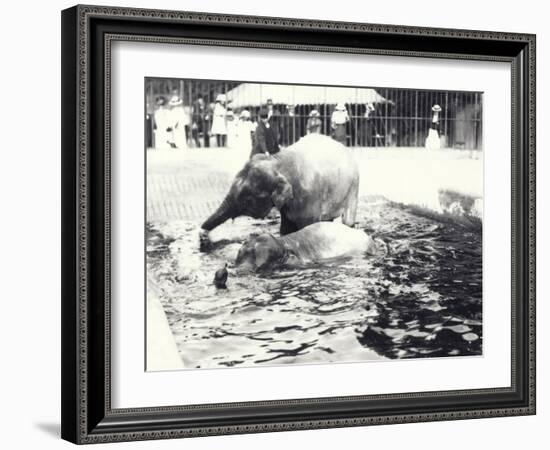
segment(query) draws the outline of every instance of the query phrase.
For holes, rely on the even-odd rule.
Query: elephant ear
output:
[[[279,210],[289,201],[293,198],[293,191],[292,187],[286,178],[282,174],[277,174],[275,181],[275,188],[271,195],[272,200],[274,204]]]

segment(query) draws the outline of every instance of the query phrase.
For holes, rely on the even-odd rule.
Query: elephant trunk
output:
[[[201,227],[206,231],[210,231],[223,223],[230,218],[235,217],[233,203],[229,196],[226,196],[222,203],[212,215],[203,223]]]

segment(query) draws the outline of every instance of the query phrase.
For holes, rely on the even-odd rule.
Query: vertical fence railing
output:
[[[346,145],[354,147],[424,147],[433,117],[432,107],[437,104],[442,108],[439,117],[439,132],[442,148],[482,150],[482,111],[483,95],[477,92],[436,91],[390,88],[374,88],[383,100],[371,105],[375,108],[367,115],[367,105],[353,100],[345,104],[349,117],[346,127]],[[180,99],[186,112],[186,135],[190,146],[194,146],[192,137],[193,111],[199,96],[203,98],[206,110],[211,114],[217,94],[226,93],[239,86],[238,82],[151,78],[146,80],[145,92],[146,112],[146,138],[147,146],[155,147],[155,112],[162,107],[158,99],[163,99],[167,104],[174,96]],[[319,99],[317,103],[300,104],[299,86],[295,86],[289,103],[275,103],[274,107],[279,115],[282,146],[290,145],[306,134],[309,113],[314,109],[319,111],[321,122],[321,133],[331,135],[331,117],[336,105]],[[260,85],[255,98],[241,98],[241,106],[233,108],[231,103],[226,104],[227,111],[232,110],[236,119],[243,109],[249,110],[253,120],[257,120],[258,111],[262,106],[262,89]],[[202,143],[207,138],[212,124],[210,116],[198,134]],[[323,92],[327,98],[327,87]]]

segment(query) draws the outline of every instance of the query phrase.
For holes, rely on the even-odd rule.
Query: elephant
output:
[[[226,196],[218,208],[202,225],[202,233],[206,234],[227,220],[243,215],[255,218],[265,218],[274,206],[278,209],[281,217],[280,230],[281,235],[289,234],[315,222],[328,221],[341,217],[344,224],[351,226],[355,224],[359,186],[359,172],[351,152],[344,146],[329,137],[317,134],[310,134],[276,154],[267,156],[263,154],[254,155],[236,176]]]
[[[238,266],[254,270],[274,269],[280,266],[301,267],[310,264],[362,253],[372,255],[376,254],[377,249],[375,241],[362,230],[351,228],[344,224],[333,222],[318,222],[307,226],[298,231],[283,236],[277,237],[270,234],[263,234],[249,237],[239,250],[235,263]]]

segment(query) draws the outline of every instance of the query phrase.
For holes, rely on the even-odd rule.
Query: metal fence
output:
[[[438,118],[438,131],[442,148],[482,150],[482,92],[444,91],[391,88],[342,88],[341,102],[345,104],[349,118],[345,127],[346,134],[345,145],[356,147],[423,147],[433,120],[432,106],[438,105],[442,108]],[[265,106],[268,98],[272,98],[280,133],[280,143],[284,146],[290,145],[306,134],[309,115],[312,110],[318,110],[321,121],[321,133],[331,135],[331,117],[336,105],[340,88],[286,85],[284,95],[271,84],[175,79],[151,78],[146,80],[145,93],[147,117],[146,130],[147,145],[154,148],[154,115],[159,103],[158,99],[163,98],[167,101],[175,97],[180,99],[186,112],[185,126],[189,146],[195,145],[191,136],[194,104],[201,95],[206,105],[211,108],[218,94],[226,94],[228,102],[226,107],[236,118],[244,108],[250,112],[253,120],[257,120],[259,109]],[[209,138],[208,126],[200,130],[200,142],[210,141],[210,145],[215,145]],[[245,84],[255,87],[242,95],[243,89],[236,89]],[[303,95],[311,90],[312,95]]]

